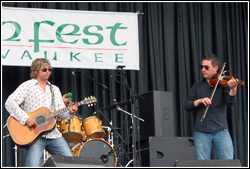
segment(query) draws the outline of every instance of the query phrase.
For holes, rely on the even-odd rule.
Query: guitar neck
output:
[[[59,110],[52,113],[47,116],[47,119],[51,118],[66,112],[70,110],[71,109],[73,105],[69,105],[71,106],[68,106],[64,108]],[[74,105],[78,107],[84,104],[88,104],[97,102],[96,101],[96,98],[94,97],[92,97],[89,102],[89,99],[86,99],[76,103]]]

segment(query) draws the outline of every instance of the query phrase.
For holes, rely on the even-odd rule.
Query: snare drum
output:
[[[66,141],[68,138],[68,131],[70,131],[70,143],[74,143],[78,142],[82,140],[83,131],[82,130],[82,122],[79,117],[75,116],[71,119],[70,120],[70,129],[69,126],[69,120],[67,119],[59,119],[58,122],[58,128],[59,130],[62,134]]]
[[[113,148],[108,142],[103,139],[95,138],[96,139],[91,139],[84,143],[83,142],[79,143],[76,145],[71,149],[72,153],[75,157],[85,157],[92,158],[101,159],[105,166],[112,167],[116,167],[117,163],[117,158],[116,153]]]
[[[104,138],[104,132],[105,134],[104,130],[102,126],[102,122],[98,117],[94,116],[91,116],[87,118],[83,121],[83,126],[85,133],[87,139],[100,138]]]

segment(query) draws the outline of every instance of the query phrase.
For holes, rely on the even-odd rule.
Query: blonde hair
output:
[[[49,60],[43,58],[40,58],[36,59],[32,62],[31,67],[31,71],[30,75],[31,79],[35,79],[37,78],[38,70],[42,68],[42,67],[49,66],[51,67],[51,65],[49,61]]]

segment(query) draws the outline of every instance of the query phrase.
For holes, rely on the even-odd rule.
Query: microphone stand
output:
[[[92,81],[93,81],[104,88],[105,89],[109,91],[110,92],[112,92],[107,86],[99,82],[92,77],[88,75],[83,71],[79,70],[75,71],[73,71],[72,74],[76,74],[74,73],[78,72],[82,74],[88,78]]]
[[[139,141],[140,143],[138,131],[140,130],[138,124],[137,126],[136,124],[136,121],[139,125],[138,120],[139,118],[141,121],[145,121],[142,119],[137,117],[134,113],[136,110],[135,106],[138,106],[134,104],[137,103],[137,98],[139,97],[145,100],[146,99],[140,96],[131,89],[127,81],[127,78],[125,74],[126,73],[124,69],[126,67],[124,66],[117,66],[117,69],[120,71],[121,75],[120,75],[124,82],[122,83],[116,80],[115,81],[119,83],[124,86],[126,86],[124,87],[130,91],[130,96],[132,103],[133,106],[132,107],[133,109],[132,114],[125,111],[119,108],[116,109],[126,113],[130,115],[132,120],[132,130],[133,128],[132,135],[132,141],[133,159],[133,166],[135,167],[137,166],[137,162],[139,162],[137,158],[137,153],[136,155],[137,150],[136,139],[138,143],[138,147],[140,148]],[[139,151],[139,157],[140,155],[140,149]],[[135,127],[138,126],[138,129]],[[137,118],[137,122],[136,120],[135,118]]]

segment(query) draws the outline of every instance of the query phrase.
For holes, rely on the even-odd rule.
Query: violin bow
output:
[[[214,87],[213,91],[210,97],[211,101],[213,97],[215,92],[220,80],[221,80],[221,77],[223,72],[226,65],[226,63],[225,61],[222,67],[221,71],[218,77],[218,79],[215,86]],[[201,123],[202,122],[206,115],[209,107],[209,104],[208,107],[207,105],[203,115],[201,119]]]

